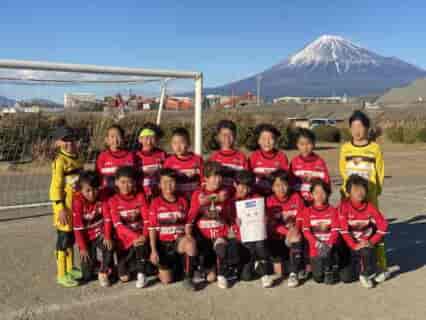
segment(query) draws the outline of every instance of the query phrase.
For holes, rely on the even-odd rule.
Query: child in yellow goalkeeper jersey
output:
[[[56,150],[57,150],[55,158],[52,163],[52,173],[49,197],[53,207],[53,224],[57,231],[56,253],[57,271],[57,283],[65,287],[74,287],[78,285],[78,279],[81,278],[81,272],[73,266],[73,252],[74,240],[71,207],[75,184],[83,167],[83,163],[78,156],[75,136],[72,129],[65,127],[58,127],[53,134],[53,138]]]
[[[344,187],[351,175],[357,175],[365,178],[368,182],[368,190],[367,201],[372,203],[378,209],[378,198],[381,194],[384,180],[384,162],[382,152],[380,147],[377,143],[370,141],[368,133],[370,128],[370,120],[366,114],[361,111],[354,111],[349,120],[349,124],[352,137],[352,141],[346,143],[341,147],[340,154],[339,165],[340,173],[343,179],[342,197],[347,198],[346,191]],[[388,276],[387,269],[387,264],[384,243],[383,241],[377,245],[377,255],[379,268],[383,271],[376,279],[385,281]]]

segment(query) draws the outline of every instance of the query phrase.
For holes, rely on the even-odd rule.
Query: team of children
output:
[[[359,280],[364,287],[371,288],[388,277],[383,240],[388,226],[386,220],[377,208],[377,199],[382,189],[384,173],[383,159],[379,146],[368,138],[369,120],[363,112],[356,111],[349,120],[353,140],[343,145],[339,164],[343,182],[341,205],[336,208],[329,203],[331,192],[331,181],[325,161],[315,153],[315,135],[309,129],[299,129],[296,138],[296,146],[300,153],[289,162],[284,152],[277,150],[276,145],[280,132],[270,124],[262,124],[255,129],[256,141],[255,151],[248,158],[235,147],[237,126],[230,120],[220,121],[210,144],[214,151],[207,162],[190,151],[190,138],[187,129],[178,128],[173,131],[171,139],[172,155],[168,155],[157,146],[163,134],[158,126],[147,123],[138,134],[139,150],[131,152],[124,148],[124,130],[115,124],[107,130],[105,139],[106,149],[97,158],[95,171],[85,171],[79,158],[73,131],[65,126],[56,130],[54,137],[57,155],[52,165],[52,181],[50,191],[54,214],[54,225],[57,230],[57,283],[65,287],[73,287],[97,277],[101,286],[108,287],[115,276],[124,283],[135,277],[137,289],[147,286],[148,275],[157,274],[160,281],[165,284],[182,279],[186,288],[195,289],[199,280],[203,279],[209,283],[216,281],[220,288],[228,288],[230,279],[249,281],[260,278],[263,288],[272,287],[274,273],[280,277],[288,273],[288,287],[296,287],[311,274],[314,282],[330,284]],[[236,211],[237,201],[264,198],[267,239],[260,241],[242,242],[240,230],[241,223]],[[73,264],[73,248],[75,240],[79,249],[81,272]]]

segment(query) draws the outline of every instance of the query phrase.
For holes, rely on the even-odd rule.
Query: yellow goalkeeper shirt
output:
[[[65,231],[72,231],[72,217],[71,208],[72,198],[76,183],[78,179],[80,171],[83,169],[83,162],[79,159],[77,155],[70,154],[60,149],[52,163],[52,173],[49,196],[50,200],[53,204],[53,224],[58,230]],[[62,209],[67,209],[69,214],[68,218],[69,224],[65,225],[60,224],[58,220],[58,214]]]
[[[384,162],[382,152],[380,147],[376,142],[371,142],[363,146],[354,146],[351,142],[347,142],[341,147],[340,154],[339,165],[340,173],[343,179],[343,185],[342,190],[346,195],[345,187],[347,180],[351,175],[356,174],[363,177],[369,181],[368,200],[377,206],[378,206],[378,197],[381,193],[384,180]]]

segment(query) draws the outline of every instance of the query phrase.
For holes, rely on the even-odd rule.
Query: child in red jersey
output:
[[[329,204],[329,197],[331,193],[330,186],[320,179],[315,179],[311,181],[311,191],[313,198],[313,203],[311,207],[305,208],[303,215],[303,233],[309,244],[309,252],[312,268],[313,280],[318,283],[334,284],[337,280],[336,269],[336,245],[339,238],[339,224],[337,210]]]
[[[158,184],[159,186],[159,171],[162,167],[167,156],[166,152],[157,147],[158,141],[162,136],[163,134],[160,128],[156,125],[152,123],[148,123],[140,130],[138,138],[140,146],[140,149],[135,153],[137,162],[137,168],[142,172],[142,183],[145,196],[149,199],[159,195]]]
[[[349,260],[347,264],[341,271],[341,280],[346,283],[354,281],[359,275],[359,279],[362,286],[368,288],[374,287],[375,282],[379,282],[376,277],[377,267],[377,259],[375,251],[375,247],[379,242],[383,240],[388,228],[388,223],[382,214],[372,203],[367,201],[368,187],[368,181],[360,176],[354,175],[349,177],[346,186],[346,191],[349,195],[349,199],[343,200],[340,206],[339,215],[342,236],[350,250]]]
[[[229,120],[221,120],[217,125],[210,146],[212,150],[215,150],[210,157],[209,161],[214,161],[220,163],[223,167],[223,184],[227,187],[233,187],[235,180],[235,174],[239,171],[248,169],[248,160],[245,154],[235,149],[235,142],[237,130],[235,123]]]
[[[178,267],[182,261],[181,256],[185,255],[185,276],[184,283],[186,288],[195,289],[194,284],[192,280],[195,266],[196,268],[196,243],[194,238],[191,233],[191,228],[187,224],[188,204],[186,199],[182,196],[176,195],[176,172],[171,169],[161,169],[159,173],[161,195],[153,199],[150,206],[150,228],[151,262],[159,268],[159,278],[162,283],[166,284],[170,283],[181,275],[178,275],[182,269]]]
[[[267,240],[248,242],[241,242],[240,229],[240,221],[237,216],[236,207],[238,201],[242,201],[261,198],[263,197],[252,192],[255,181],[255,177],[253,173],[247,170],[243,170],[236,173],[234,186],[235,190],[235,194],[230,204],[230,223],[238,241],[240,244],[240,255],[242,267],[241,274],[241,280],[246,281],[250,281],[260,276],[263,288],[268,288],[273,285],[271,256],[268,245]]]
[[[273,195],[269,196],[266,201],[266,205],[268,217],[268,222],[270,237],[270,246],[272,253],[274,264],[274,272],[280,276],[284,275],[283,274],[282,266],[285,259],[289,258],[289,273],[288,286],[292,288],[299,286],[299,280],[304,279],[303,260],[304,244],[302,232],[303,216],[304,204],[303,200],[297,192],[292,192],[290,187],[288,174],[283,170],[278,170],[272,174],[272,185]]]
[[[228,288],[228,282],[226,275],[228,264],[227,256],[228,244],[227,236],[228,232],[227,220],[228,222],[229,194],[228,189],[222,187],[222,167],[217,162],[206,162],[204,170],[205,183],[202,188],[194,192],[192,196],[188,222],[194,228],[193,232],[197,241],[197,246],[199,250],[200,259],[200,263],[203,269],[207,271],[207,282],[214,282],[216,279],[216,273],[219,288]]]
[[[130,272],[136,271],[137,275],[136,288],[143,288],[146,284],[146,276],[145,276],[149,254],[148,230],[149,224],[149,210],[143,193],[136,191],[137,174],[133,167],[121,167],[116,171],[115,184],[117,189],[117,193],[109,199],[108,203],[110,211],[111,218],[116,232],[119,255],[118,269],[119,277],[122,282],[127,282],[130,277]]]
[[[76,185],[78,190],[73,196],[72,206],[73,218],[73,230],[80,253],[83,281],[87,282],[92,280],[96,270],[98,270],[98,277],[100,285],[103,287],[109,286],[108,273],[113,263],[112,238],[111,239],[112,227],[111,222],[106,204],[104,195],[99,192],[100,182],[99,176],[95,172],[89,171],[83,171],[80,175]],[[98,262],[97,253],[99,249],[102,253],[102,260]]]
[[[272,192],[272,188],[269,176],[276,170],[280,169],[288,171],[289,166],[287,157],[284,152],[276,150],[276,140],[280,137],[280,133],[276,128],[269,124],[261,124],[255,128],[255,134],[257,146],[257,150],[252,153],[249,159],[249,166],[250,168],[256,176],[255,192],[256,192],[264,196],[269,196]]]
[[[114,180],[115,174],[118,168],[126,166],[136,167],[136,160],[134,155],[132,152],[128,151],[123,148],[124,130],[118,125],[113,125],[108,128],[105,139],[106,149],[100,153],[96,161],[96,169],[102,180],[102,187],[107,189],[111,193],[113,193],[114,187]]]
[[[299,192],[306,202],[307,204],[311,204],[313,199],[310,190],[312,179],[318,178],[323,180],[326,183],[330,185],[330,178],[327,166],[324,160],[318,155],[314,151],[316,139],[315,135],[311,130],[303,128],[299,128],[296,134],[296,145],[299,152],[299,155],[293,158],[290,164],[290,182],[293,189]]]
[[[165,161],[163,167],[173,169],[177,171],[177,192],[183,194],[187,199],[191,199],[191,194],[201,186],[201,178],[203,170],[203,160],[200,156],[189,151],[190,147],[190,141],[189,132],[184,128],[175,128],[172,134],[171,143],[171,147],[174,153],[175,154],[169,156]]]

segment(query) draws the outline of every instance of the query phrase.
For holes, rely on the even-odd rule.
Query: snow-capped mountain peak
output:
[[[336,67],[336,71],[339,73],[348,71],[351,65],[356,64],[371,64],[376,65],[382,57],[363,48],[340,36],[328,35],[323,35],[312,42],[300,51],[289,57],[287,63],[289,66],[308,65],[324,63],[334,63]]]

